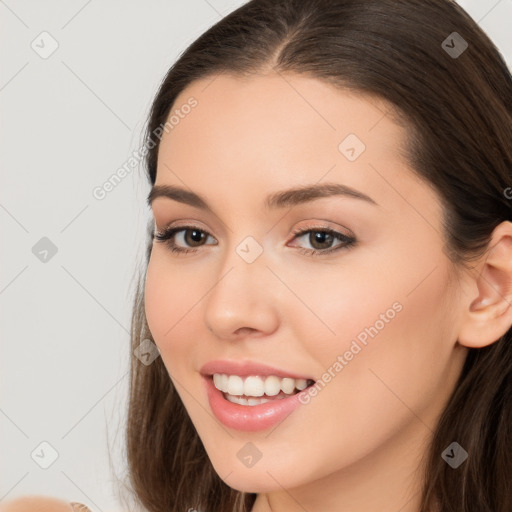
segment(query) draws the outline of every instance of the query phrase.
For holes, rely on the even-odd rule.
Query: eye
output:
[[[298,251],[302,254],[313,255],[323,255],[343,249],[348,249],[355,245],[356,239],[350,236],[345,235],[328,227],[315,227],[313,228],[304,229],[294,231],[295,239],[306,238],[306,240],[313,248],[303,248]],[[177,227],[171,227],[155,232],[154,239],[167,245],[174,253],[192,253],[197,251],[197,248],[203,245],[217,245],[217,243],[209,244],[204,243],[209,239],[215,240],[212,235],[196,226],[181,226]],[[336,245],[332,245],[336,240],[340,242]]]
[[[205,240],[209,237],[213,239],[211,235],[205,231],[200,229],[195,226],[180,226],[178,227],[174,227],[166,228],[161,231],[157,231],[154,235],[154,237],[157,241],[162,242],[169,246],[172,252],[181,253],[197,252],[194,247],[199,247],[204,244]],[[176,239],[185,244],[185,247],[177,244]],[[194,248],[187,248],[186,244],[193,247]]]
[[[295,239],[305,238],[306,242],[310,244],[313,248],[312,249],[304,248],[299,251],[303,254],[314,255],[322,255],[334,252],[338,250],[351,248],[355,245],[356,241],[355,237],[348,236],[327,227],[315,227],[306,229],[294,231]],[[338,244],[333,246],[333,243],[338,240]]]

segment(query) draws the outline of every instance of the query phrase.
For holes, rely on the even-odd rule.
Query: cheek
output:
[[[401,277],[391,279],[389,275],[396,275],[396,271],[390,268],[385,272],[372,261],[376,256],[360,252],[356,255],[344,258],[338,263],[319,265],[312,272],[311,265],[298,269],[280,269],[280,275],[293,291],[294,296],[284,291],[279,304],[279,313],[283,321],[293,326],[293,337],[317,364],[311,369],[318,370],[327,369],[334,364],[338,355],[342,355],[352,348],[353,352],[359,351],[358,359],[364,352],[371,352],[371,341],[384,337],[391,324],[398,322],[403,313],[406,300],[402,290],[409,289],[408,278],[403,273]],[[348,358],[355,358],[353,353],[349,353]],[[354,340],[359,344],[360,348],[353,344]]]
[[[166,260],[165,255],[159,254],[159,249],[153,249],[146,276],[145,289],[145,312],[148,325],[154,340],[162,354],[166,366],[169,359],[169,353],[187,349],[187,344],[180,343],[180,334],[191,329],[197,329],[197,319],[194,320],[194,305],[198,303],[206,290],[202,290],[203,287],[197,285],[201,280],[195,280],[196,285],[190,286],[190,277],[186,273],[177,271],[178,266],[174,266]]]
[[[172,324],[172,319],[175,303],[174,295],[169,281],[168,274],[155,256],[155,249],[154,249],[147,269],[144,296],[144,305],[147,322],[155,341],[158,345],[165,333]]]
[[[325,317],[337,334],[330,351],[325,346],[321,352],[322,362],[335,376],[320,394],[326,393],[326,402],[342,404],[336,424],[357,427],[346,435],[355,435],[359,428],[365,429],[364,424],[371,425],[377,421],[382,422],[383,436],[386,429],[390,432],[400,427],[402,423],[411,419],[414,410],[417,415],[436,405],[443,397],[442,383],[449,384],[448,372],[453,344],[450,332],[451,318],[449,305],[445,303],[448,290],[446,268],[440,263],[435,272],[416,289],[419,279],[413,280],[406,273],[394,272],[393,287],[384,279],[374,282],[372,289],[361,291],[361,286],[350,291],[350,300],[343,296],[332,310],[324,310]],[[341,364],[335,365],[338,355],[343,357]],[[346,411],[351,411],[350,418],[346,417]],[[425,411],[425,422],[430,415]],[[426,265],[425,275],[430,271]],[[373,435],[370,428],[366,434]]]

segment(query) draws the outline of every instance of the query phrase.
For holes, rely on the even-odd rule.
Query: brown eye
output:
[[[195,246],[202,245],[203,240],[206,240],[206,236],[205,232],[195,229],[184,229],[185,234],[184,238],[187,245],[194,247]]]
[[[154,234],[154,240],[165,243],[170,248],[172,252],[181,253],[195,252],[197,247],[204,245],[209,236],[212,240],[216,240],[210,234],[205,231],[193,226],[183,226],[179,227],[170,227]],[[216,245],[215,243],[207,245]]]
[[[309,244],[312,248],[302,248],[298,251],[307,255],[324,255],[343,249],[348,249],[355,246],[356,240],[354,237],[345,235],[330,228],[322,228],[321,227],[294,231],[295,239],[299,240],[303,238],[303,243]]]
[[[333,235],[325,231],[310,231],[309,240],[310,243],[313,248],[320,250],[329,248],[334,240]]]

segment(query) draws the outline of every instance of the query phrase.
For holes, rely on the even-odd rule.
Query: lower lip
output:
[[[214,386],[212,377],[203,376],[210,406],[216,418],[227,427],[241,431],[258,431],[267,429],[281,422],[298,407],[302,404],[299,399],[302,394],[307,394],[309,387],[287,398],[275,399],[268,402],[253,406],[246,406],[233,403],[224,398],[223,393]]]

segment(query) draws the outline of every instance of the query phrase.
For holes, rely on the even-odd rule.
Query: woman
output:
[[[195,41],[170,69],[155,98],[147,127],[145,151],[153,221],[133,312],[131,377],[127,442],[130,483],[136,500],[148,511],[267,512],[298,511],[504,512],[511,510],[512,330],[512,78],[497,48],[462,8],[449,0],[252,0],[224,18]]]
[[[231,13],[191,44],[169,71],[154,100],[147,129],[147,175],[152,188],[148,200],[154,216],[144,272],[134,306],[132,347],[136,355],[145,350],[146,360],[133,356],[127,444],[130,475],[135,496],[148,511],[306,511],[499,512],[511,511],[512,333],[512,79],[500,53],[475,22],[456,3],[446,0],[253,0]]]

